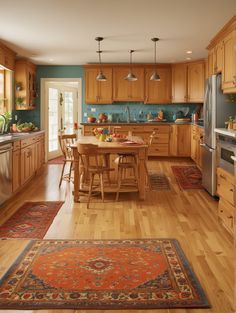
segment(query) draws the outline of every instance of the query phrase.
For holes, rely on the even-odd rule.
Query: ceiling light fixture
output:
[[[132,81],[136,81],[137,79],[137,78],[132,72],[132,53],[136,50],[129,50],[130,56],[130,67],[128,75],[124,78],[125,80]]]
[[[101,55],[102,51],[100,49],[100,42],[105,38],[101,37],[96,37],[95,39],[98,43],[98,50],[95,52],[97,52],[99,56],[99,60],[100,70],[96,78],[97,81],[106,81],[107,79],[105,75],[103,74],[102,69]]]
[[[189,50],[185,52],[188,54],[192,54],[192,52],[193,51]]]
[[[160,81],[160,77],[156,70],[156,44],[158,40],[159,42],[159,38],[153,37],[155,38],[150,39],[154,42],[154,65],[155,63],[154,67],[154,71],[150,78],[150,80],[155,81]]]

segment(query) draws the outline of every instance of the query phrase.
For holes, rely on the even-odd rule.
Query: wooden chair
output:
[[[71,148],[70,145],[75,143],[77,139],[77,138],[76,134],[59,134],[58,137],[59,142],[60,146],[62,152],[64,157],[64,161],[61,175],[59,185],[60,188],[62,181],[63,180],[71,181],[71,175],[73,164],[73,153]],[[65,168],[66,164],[70,164],[69,171],[69,173],[65,174],[64,173]]]
[[[112,168],[110,168],[108,163],[107,156],[106,154],[99,154],[98,150],[98,146],[93,144],[78,144],[78,152],[80,156],[81,167],[80,167],[84,173],[82,174],[86,177],[89,176],[89,186],[88,197],[87,208],[89,208],[90,201],[94,185],[94,179],[95,175],[99,175],[99,183],[101,194],[102,200],[104,203],[104,174],[106,173],[108,177],[109,182],[110,184],[110,181],[109,172],[115,170]],[[101,164],[99,157],[102,157],[103,161]]]

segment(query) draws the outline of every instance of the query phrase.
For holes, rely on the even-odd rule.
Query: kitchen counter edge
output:
[[[139,126],[156,125],[154,126],[161,125],[193,125],[197,126],[201,128],[204,128],[204,125],[194,122],[177,122],[179,123],[171,122],[140,122],[134,123],[120,122],[114,123],[116,122],[98,123],[89,123],[83,122],[79,124],[85,126],[92,126],[94,125],[96,127],[111,126],[115,125],[120,126],[124,125],[133,126]]]
[[[22,140],[35,136],[42,134],[46,133],[45,132],[44,130],[39,130],[41,131],[37,131],[29,133],[19,133],[22,135],[16,136],[15,136],[9,133],[9,134],[0,135],[0,138],[2,138],[0,141],[0,145],[3,145],[8,144],[13,142]],[[7,137],[12,136],[11,138],[4,140],[4,136],[5,136]]]

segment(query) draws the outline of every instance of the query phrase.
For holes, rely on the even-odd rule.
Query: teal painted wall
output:
[[[173,121],[173,114],[180,110],[189,111],[188,116],[190,117],[192,113],[196,110],[198,104],[161,104],[147,105],[140,102],[134,103],[115,103],[107,105],[99,105],[93,104],[89,105],[85,104],[84,93],[84,70],[82,66],[37,66],[37,85],[40,86],[40,78],[82,78],[82,112],[83,122],[86,122],[87,118],[86,116],[91,114],[98,118],[99,113],[104,112],[107,114],[112,114],[114,121],[122,121],[126,120],[125,107],[129,106],[131,114],[131,119],[135,120],[141,120],[145,119],[147,114],[150,113],[156,116],[159,110],[163,110],[165,117],[168,121]],[[40,125],[40,91],[39,96],[36,100],[36,109],[31,111],[18,111],[13,112],[13,118],[16,113],[19,121],[19,118],[23,122],[28,122],[30,121],[34,123],[38,126]],[[92,108],[96,110],[96,112],[92,112]]]

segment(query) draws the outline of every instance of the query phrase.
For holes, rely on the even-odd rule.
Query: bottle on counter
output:
[[[228,130],[232,130],[233,128],[233,118],[231,115],[229,118],[228,126]]]
[[[236,115],[233,120],[233,130],[236,131]]]

